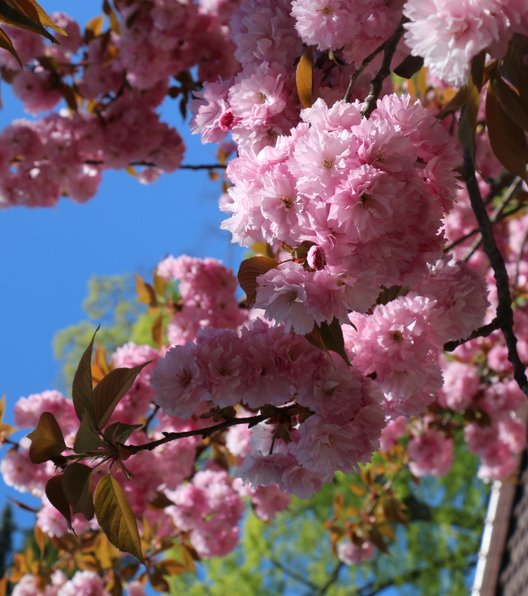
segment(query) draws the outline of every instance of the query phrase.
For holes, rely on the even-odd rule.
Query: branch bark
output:
[[[514,321],[513,317],[512,302],[509,286],[509,279],[504,260],[498,248],[493,232],[493,225],[487,213],[480,191],[476,177],[474,160],[466,147],[464,151],[463,175],[470,199],[472,208],[476,217],[482,237],[483,246],[493,270],[496,283],[498,296],[498,303],[496,316],[500,323],[500,327],[505,340],[508,352],[508,358],[513,367],[515,379],[521,390],[528,396],[528,381],[525,371],[525,366],[520,359],[517,348],[517,339],[513,329]]]

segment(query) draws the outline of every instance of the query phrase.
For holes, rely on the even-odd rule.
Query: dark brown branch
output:
[[[513,328],[514,323],[513,318],[512,301],[509,286],[509,279],[504,260],[498,248],[493,232],[493,225],[486,210],[480,191],[476,177],[473,159],[467,147],[464,152],[463,175],[470,199],[472,208],[475,214],[482,236],[483,246],[493,270],[497,288],[498,298],[498,303],[496,315],[500,322],[500,327],[504,337],[508,351],[508,358],[513,367],[515,380],[523,392],[528,396],[528,382],[525,372],[525,366],[520,359],[517,349],[517,340]]]
[[[519,252],[516,259],[515,273],[514,282],[514,286],[517,286],[519,278],[520,272],[520,268],[524,253],[525,250],[528,243],[528,229],[524,233],[523,239],[519,248]]]
[[[377,99],[379,98],[384,80],[390,75],[391,69],[391,63],[398,44],[403,34],[403,25],[404,19],[403,17],[396,30],[386,42],[383,51],[383,60],[380,68],[371,82],[369,92],[364,102],[361,112],[362,117],[368,118],[376,106]]]
[[[444,351],[450,352],[454,350],[461,345],[467,342],[480,337],[486,337],[495,331],[501,328],[501,322],[497,316],[491,322],[487,324],[480,327],[474,331],[466,338],[447,342],[443,347]]]
[[[498,223],[526,206],[522,202],[508,211],[505,210],[508,204],[515,194],[522,182],[523,181],[517,178],[512,184],[491,215],[490,220],[493,224]],[[467,262],[473,255],[480,246],[482,242],[482,236],[476,239],[465,256],[463,261]]]
[[[318,596],[324,596],[332,585],[338,580],[339,574],[341,570],[344,566],[344,562],[339,562],[334,569],[332,573],[326,583],[320,588],[318,592],[317,591]]]
[[[199,436],[206,438],[219,431],[224,430],[232,426],[246,424],[251,427],[270,418],[270,413],[241,418],[227,418],[222,422],[210,427],[205,428],[179,432],[171,432],[163,433],[164,437],[158,440],[138,445],[125,445],[124,447],[132,453],[137,453],[141,451],[149,450],[150,451],[160,446],[173,441],[183,438],[195,436]]]
[[[511,184],[497,207],[491,217],[491,222],[496,223],[502,220],[502,212],[518,189],[521,182],[522,182],[519,178],[515,178]],[[475,228],[454,241],[444,248],[444,253],[446,253],[481,231],[476,226]],[[493,189],[489,194],[485,202],[487,204],[493,200],[502,189],[503,191],[505,187],[500,183],[497,188]]]
[[[284,564],[277,560],[271,557],[271,563],[277,568],[292,579],[311,589],[312,592],[317,590],[318,586],[302,575],[293,570],[288,568]]]
[[[346,92],[344,96],[344,101],[349,102],[350,100],[353,88],[359,77],[365,69],[372,61],[376,57],[384,50],[389,40],[386,40],[378,46],[375,50],[364,59],[358,68],[351,76],[349,82]]]
[[[184,164],[180,165],[179,169],[190,170],[196,171],[199,170],[205,170],[226,169],[227,164],[216,163],[218,164]]]
[[[178,169],[198,171],[199,170],[205,170],[226,169],[227,164],[215,163],[217,164],[181,164]],[[128,163],[130,166],[147,167],[157,167],[154,162],[142,161],[136,161]],[[85,160],[84,163],[88,165],[104,165],[104,160]]]

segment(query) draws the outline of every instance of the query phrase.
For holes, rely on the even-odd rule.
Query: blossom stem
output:
[[[381,66],[370,84],[369,93],[365,99],[361,112],[361,117],[368,118],[375,108],[377,100],[381,92],[384,80],[391,74],[390,66],[398,44],[403,34],[403,28],[404,18],[403,16],[396,30],[386,42],[383,49],[383,60]]]
[[[164,437],[160,439],[139,445],[125,445],[124,447],[132,453],[137,453],[146,450],[150,451],[160,446],[173,441],[183,438],[195,436],[199,436],[206,438],[218,431],[224,430],[232,426],[245,424],[251,427],[270,418],[270,414],[266,413],[249,417],[237,418],[227,418],[222,422],[213,426],[200,429],[196,429],[188,431],[163,433]]]

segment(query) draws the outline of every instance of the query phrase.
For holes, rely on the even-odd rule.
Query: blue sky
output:
[[[56,332],[83,319],[82,303],[87,293],[87,282],[91,276],[137,272],[148,277],[157,262],[168,254],[218,257],[236,269],[241,252],[231,245],[229,236],[218,229],[222,217],[217,208],[220,185],[210,181],[205,172],[180,171],[162,177],[153,185],[144,186],[125,172],[107,171],[97,196],[82,206],[63,198],[55,208],[18,208],[0,211],[0,278],[2,286],[0,318],[0,395],[6,393],[8,400],[6,420],[10,422],[13,405],[18,398],[52,388],[60,366],[53,358],[52,339]],[[188,124],[183,123],[176,103],[169,100],[162,110],[164,120],[177,126],[187,147],[184,163],[212,163],[216,161],[214,146],[202,146],[199,138],[189,135]],[[64,0],[39,0],[46,12],[63,10],[83,24],[102,11],[99,0],[75,2]],[[2,87],[3,108],[0,112],[0,129],[16,118],[27,117],[5,83]],[[9,495],[24,501],[24,496],[2,485],[0,480],[0,509]],[[28,526],[32,521],[25,515],[22,522]]]

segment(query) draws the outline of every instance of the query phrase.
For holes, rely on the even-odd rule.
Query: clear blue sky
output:
[[[156,263],[168,254],[218,257],[235,268],[241,252],[230,244],[230,238],[219,230],[220,214],[217,207],[220,185],[210,181],[205,172],[180,171],[162,177],[153,185],[145,186],[124,172],[107,171],[104,175],[98,195],[86,204],[78,205],[63,198],[55,208],[19,208],[0,211],[0,278],[2,286],[0,317],[0,395],[6,392],[8,399],[8,422],[14,402],[20,397],[52,388],[59,369],[52,352],[52,339],[56,332],[83,319],[81,304],[86,296],[88,279],[92,276],[136,272],[148,276]],[[188,124],[183,123],[176,102],[164,105],[163,119],[175,124],[182,134],[187,148],[185,163],[215,163],[215,146],[202,146],[199,139],[188,134]],[[101,2],[97,0],[68,1],[64,0],[39,0],[46,12],[65,11],[83,24],[101,12]],[[2,87],[3,108],[0,112],[0,129],[16,118],[27,117],[5,83]],[[20,494],[0,484],[0,509],[6,501],[7,495],[20,499]],[[24,516],[25,525],[32,521]]]

